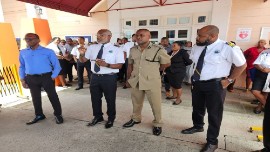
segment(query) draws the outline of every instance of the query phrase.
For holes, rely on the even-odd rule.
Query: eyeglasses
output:
[[[33,40],[38,38],[24,38],[25,41],[32,41]]]

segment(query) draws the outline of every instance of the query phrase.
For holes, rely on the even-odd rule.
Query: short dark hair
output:
[[[132,34],[132,38],[133,37],[137,34]]]
[[[40,39],[38,34],[34,33],[28,33],[25,35],[33,35],[38,39]]]
[[[128,38],[125,37],[121,39],[124,39],[122,40],[128,41]]]
[[[80,37],[79,35],[78,40],[79,38],[85,40],[85,38],[81,36]]]
[[[167,37],[162,37],[161,40],[169,40],[169,38]]]

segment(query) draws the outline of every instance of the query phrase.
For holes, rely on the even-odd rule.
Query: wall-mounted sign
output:
[[[92,42],[92,36],[69,36],[65,36],[65,39],[71,38],[73,40],[77,40],[78,38],[79,37],[84,37],[85,38],[85,42],[88,43],[88,42]]]
[[[236,37],[236,41],[249,42],[251,38],[251,33],[252,29],[250,28],[238,28],[237,31]]]

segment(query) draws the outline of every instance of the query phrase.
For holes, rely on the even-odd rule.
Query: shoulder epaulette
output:
[[[232,47],[236,46],[235,45],[234,43],[230,42],[226,42],[226,44]]]

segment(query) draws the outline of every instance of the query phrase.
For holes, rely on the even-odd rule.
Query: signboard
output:
[[[77,40],[78,38],[79,37],[84,37],[85,39],[85,43],[88,44],[86,43],[92,42],[92,36],[69,36],[65,36],[65,39],[71,38],[73,40]]]
[[[236,37],[236,41],[249,42],[251,38],[251,33],[252,29],[250,28],[238,28],[237,31]]]

